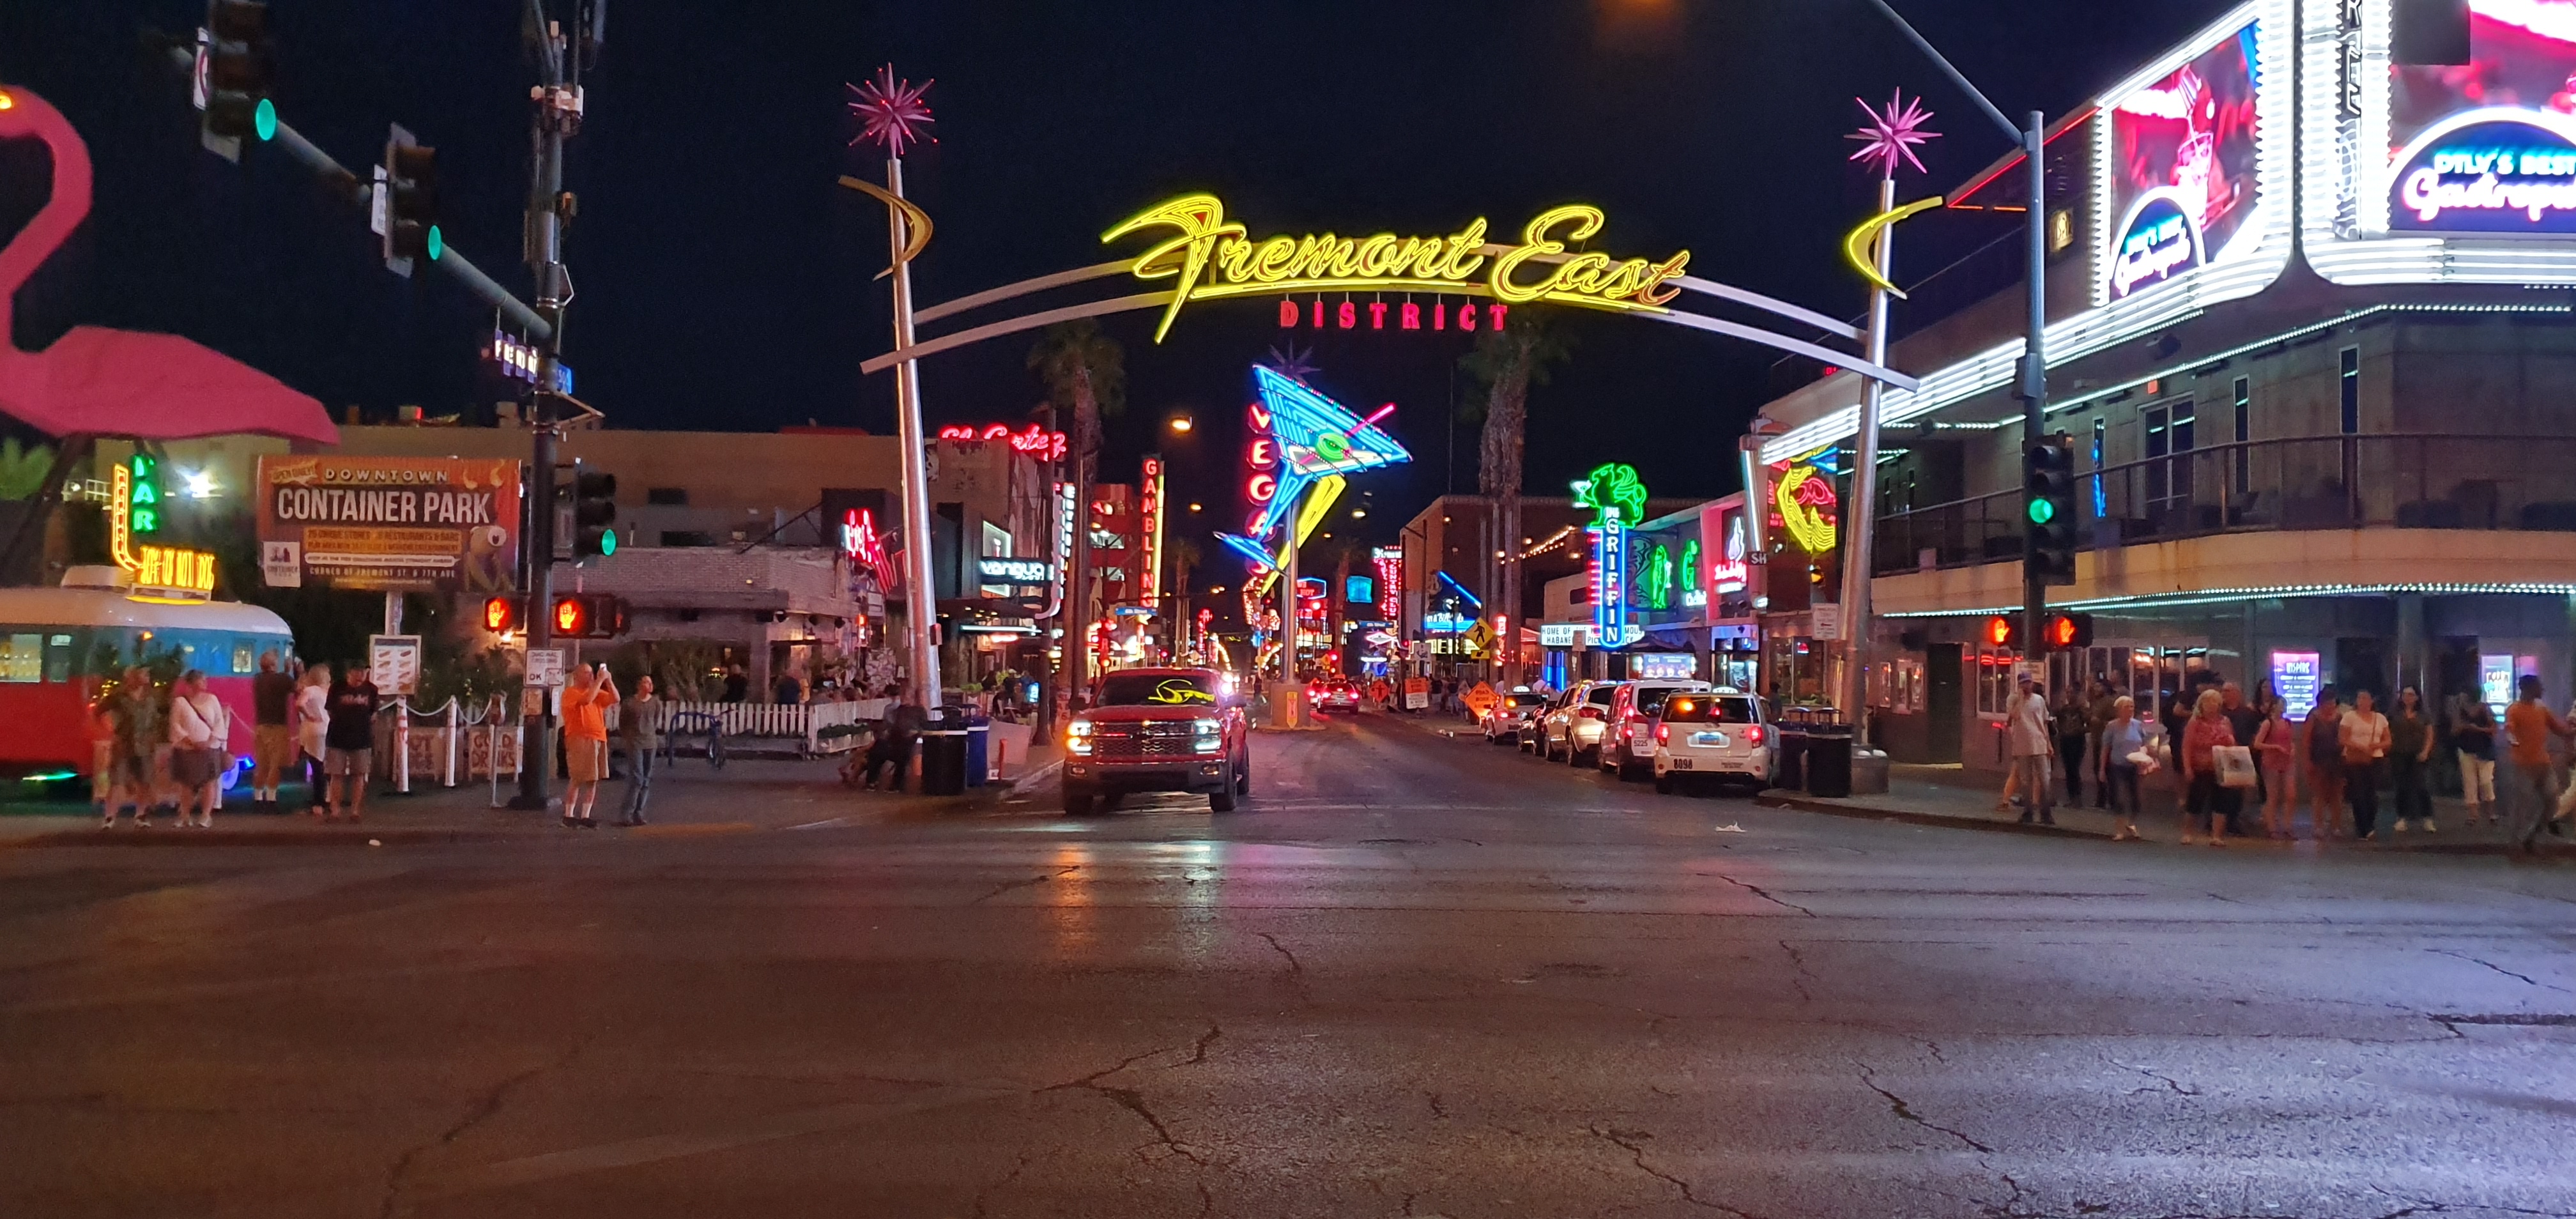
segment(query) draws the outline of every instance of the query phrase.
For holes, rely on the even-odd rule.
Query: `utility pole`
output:
[[[2024,125],[2015,124],[1884,0],[1870,1],[2008,137],[2021,147],[2026,166],[2026,348],[2020,368],[2017,395],[2023,403],[2021,450],[2026,454],[2043,436],[2046,399],[2046,283],[2047,229],[2045,152],[2046,124],[2043,112],[2029,111]],[[2031,537],[2025,532],[2024,607],[2021,635],[2025,656],[2036,655],[2045,648],[2041,631],[2045,614],[2046,586],[2035,561]],[[1871,528],[1875,523],[1864,519],[1856,527]]]
[[[532,651],[553,645],[552,574],[556,537],[554,474],[562,428],[558,386],[564,315],[570,291],[560,245],[562,222],[573,204],[562,188],[564,143],[580,126],[583,98],[579,80],[584,59],[596,55],[603,0],[576,7],[574,38],[567,40],[560,24],[548,18],[543,0],[527,0],[543,81],[532,89],[532,174],[527,216],[525,255],[536,285],[536,311],[545,324],[538,338],[539,367],[530,410],[532,445],[528,487],[526,646]],[[542,812],[549,809],[556,724],[552,702],[541,695],[534,710],[526,715],[519,795],[510,803],[513,809]]]

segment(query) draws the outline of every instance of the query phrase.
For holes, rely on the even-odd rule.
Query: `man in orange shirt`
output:
[[[2557,830],[2553,819],[2558,801],[2558,786],[2548,752],[2548,737],[2553,734],[2562,738],[2576,737],[2576,730],[2542,703],[2543,685],[2537,675],[2524,675],[2519,682],[2519,699],[2508,708],[2505,719],[2510,746],[2509,774],[2514,796],[2507,837],[2516,848],[2526,852],[2536,851],[2535,840],[2544,826]]]
[[[567,827],[597,828],[593,812],[600,781],[606,776],[608,761],[605,709],[618,704],[619,696],[613,680],[603,666],[579,665],[571,676],[562,697],[561,712],[565,735],[565,756],[569,780],[565,798],[563,821]]]

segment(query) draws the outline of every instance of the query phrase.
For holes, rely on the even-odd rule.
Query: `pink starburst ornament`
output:
[[[1883,110],[1873,109],[1866,101],[1854,99],[1869,118],[1869,125],[1846,137],[1863,143],[1848,159],[1865,163],[1878,171],[1882,177],[1893,177],[1900,160],[1920,172],[1927,172],[1912,149],[1940,135],[1926,126],[1933,115],[1922,107],[1920,98],[1904,100],[1900,90],[1892,94],[1890,104]]]
[[[934,81],[924,81],[918,85],[896,80],[890,64],[883,66],[875,78],[862,84],[844,86],[855,96],[847,106],[862,122],[861,132],[849,142],[854,145],[862,140],[873,140],[884,146],[890,156],[900,158],[908,144],[920,141],[938,142],[924,130],[935,121],[923,96]]]

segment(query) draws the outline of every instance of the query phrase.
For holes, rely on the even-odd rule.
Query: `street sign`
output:
[[[414,635],[371,635],[369,639],[370,679],[381,694],[407,696],[417,693],[420,671],[421,637]]]
[[[1465,636],[1472,649],[1471,655],[1483,655],[1491,652],[1495,641],[1495,636],[1490,624],[1480,618]],[[1479,716],[1484,713],[1480,709]]]
[[[1463,700],[1471,712],[1480,719],[1488,715],[1498,701],[1499,697],[1491,685],[1485,682],[1479,682],[1465,695]]]
[[[1812,629],[1811,638],[1819,640],[1839,640],[1842,636],[1842,621],[1841,606],[1832,604],[1813,606],[1812,611]]]
[[[554,688],[563,686],[567,653],[563,648],[531,648],[526,653],[524,685],[533,688]]]
[[[1429,679],[1420,677],[1406,678],[1403,684],[1404,707],[1409,710],[1420,710],[1427,709],[1429,705]]]

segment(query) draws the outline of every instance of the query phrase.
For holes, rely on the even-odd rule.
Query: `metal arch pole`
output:
[[[935,602],[930,555],[932,540],[918,362],[908,354],[895,365],[899,445],[902,452],[902,518],[905,541],[906,612],[908,621],[906,701],[926,710],[939,704],[941,687],[935,631]],[[909,237],[902,209],[888,208],[890,249],[893,259],[893,323],[898,354],[913,346],[913,320],[909,264],[902,258]],[[898,198],[903,197],[902,164],[898,156],[887,160],[887,189]]]
[[[2046,394],[2046,270],[2045,121],[2043,112],[2031,111],[2022,139],[2028,169],[2026,229],[2027,257],[2026,345],[2020,394],[2023,400],[2022,449],[2026,455],[2040,440],[2045,426]],[[2042,655],[2046,646],[2042,630],[2046,604],[2046,585],[2036,569],[2036,553],[2025,525],[2023,656]]]
[[[1860,415],[1856,459],[1849,500],[1841,524],[1847,541],[1841,595],[1845,667],[1840,701],[1852,719],[1855,746],[1869,744],[1867,686],[1871,655],[1870,629],[1881,405],[1885,384],[1872,378],[1866,386]],[[1869,362],[1883,365],[1889,334],[1889,294],[1883,286],[1872,285],[1866,345]],[[1879,228],[1873,260],[1881,282],[1891,278],[1894,225]],[[1890,175],[1882,179],[1878,209],[1882,215],[1895,209],[1895,183]]]

